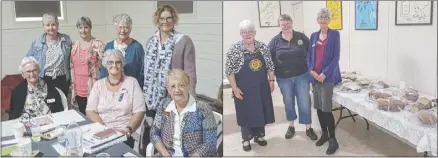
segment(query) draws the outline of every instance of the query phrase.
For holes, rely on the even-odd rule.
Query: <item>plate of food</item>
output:
[[[380,110],[392,112],[396,112],[403,111],[405,108],[407,104],[400,99],[393,97],[392,98],[386,99],[379,98],[376,102],[377,108]]]
[[[374,103],[375,102],[379,99],[387,99],[392,97],[392,95],[384,92],[382,91],[373,91],[369,92],[366,98],[366,100]]]
[[[436,126],[437,124],[437,119],[436,112],[434,112],[427,110],[421,110],[416,113],[418,118],[422,125],[427,126]]]
[[[357,83],[353,82],[349,82],[342,84],[341,89],[342,92],[355,93],[357,93],[361,91],[362,90],[361,85],[360,87]]]

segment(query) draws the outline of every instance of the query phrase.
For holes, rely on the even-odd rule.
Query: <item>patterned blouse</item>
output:
[[[35,89],[31,88],[28,84],[28,90],[26,99],[22,115],[20,117],[21,122],[26,122],[30,121],[31,118],[42,116],[48,114],[52,113],[51,112],[48,106],[44,101],[47,96],[48,91],[47,86],[47,84],[41,79],[40,78],[36,88]]]
[[[46,60],[45,71],[45,75],[54,77],[55,78],[58,76],[66,75],[66,73],[63,68],[64,64],[64,56],[63,52],[61,48],[61,42],[58,41],[54,43],[47,43],[48,49],[46,53]]]
[[[225,71],[226,75],[228,76],[232,74],[237,74],[243,65],[244,63],[244,54],[249,52],[243,42],[244,41],[239,41],[239,42],[233,45],[232,45],[227,54],[226,60]],[[260,52],[264,58],[266,64],[267,70],[268,71],[274,71],[275,67],[272,61],[270,52],[266,44],[262,42],[255,40],[254,41],[255,52]]]

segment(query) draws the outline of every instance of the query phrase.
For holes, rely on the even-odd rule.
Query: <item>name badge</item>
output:
[[[315,47],[315,44],[313,44],[312,47]]]
[[[124,87],[121,91],[121,94],[118,100],[120,103],[122,101],[125,94],[126,92],[127,94],[127,91]]]
[[[51,99],[47,99],[47,103],[54,103],[55,101],[55,99],[53,98]]]

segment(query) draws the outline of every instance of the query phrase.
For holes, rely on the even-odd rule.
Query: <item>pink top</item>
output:
[[[322,62],[323,60],[325,50],[327,42],[326,43],[327,39],[327,38],[323,41],[319,39],[318,40],[315,47],[316,47],[315,50],[315,60],[316,58],[315,63],[315,72],[319,73],[317,74],[321,73]]]
[[[87,50],[78,49],[76,50],[80,52],[78,53],[74,53],[72,57],[72,63],[74,66],[74,80],[74,89],[77,95],[81,97],[87,97],[88,95],[88,78],[89,80],[88,73],[89,75],[88,68],[89,70],[88,65]],[[79,56],[77,55],[80,54]]]
[[[122,129],[126,128],[129,124],[131,118],[134,113],[141,112],[145,112],[145,103],[142,92],[141,88],[135,78],[129,76],[125,76],[125,79],[119,91],[114,93],[108,90],[105,84],[107,82],[106,78],[101,79],[96,82],[91,90],[86,108],[86,111],[93,111],[97,112],[102,119],[104,123],[107,127]]]

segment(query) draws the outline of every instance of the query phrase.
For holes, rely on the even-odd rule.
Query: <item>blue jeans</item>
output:
[[[283,101],[285,105],[285,109],[286,115],[288,121],[293,121],[297,119],[297,116],[295,110],[295,98],[297,98],[298,109],[299,117],[299,124],[311,124],[311,113],[310,90],[310,74],[307,72],[298,76],[290,78],[277,78],[277,82],[280,88],[281,92],[283,96]]]

